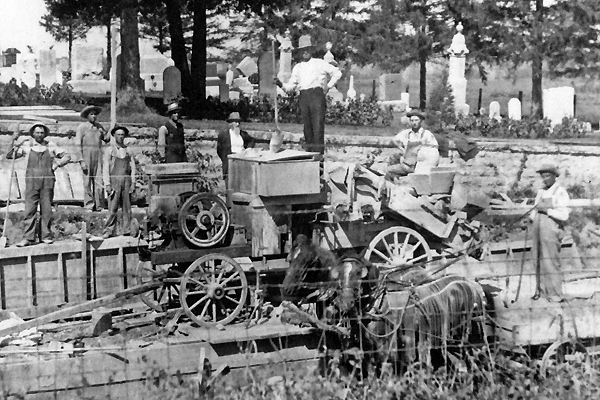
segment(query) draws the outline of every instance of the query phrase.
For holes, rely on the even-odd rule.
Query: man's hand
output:
[[[88,170],[88,168],[86,164],[83,160],[80,160],[80,165],[84,173],[87,174]]]
[[[105,188],[106,196],[109,198],[113,196],[115,192],[114,191],[111,186],[112,185],[106,185]]]
[[[57,170],[56,169],[58,168],[58,165],[57,164],[53,164],[51,168],[51,169],[53,172]]]
[[[283,85],[281,81],[280,82],[279,78],[275,77],[273,79],[273,83],[276,85],[281,88]]]
[[[133,194],[134,193],[136,188],[134,184],[133,183],[130,187],[129,192],[129,194]]]

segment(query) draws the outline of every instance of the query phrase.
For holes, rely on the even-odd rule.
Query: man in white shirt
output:
[[[415,110],[407,113],[411,128],[402,131],[391,140],[399,149],[401,153],[401,163],[389,166],[387,176],[391,179],[400,176],[404,176],[415,171],[418,163],[430,167],[437,166],[439,161],[438,143],[435,137],[429,130],[425,130],[422,126],[422,122],[425,118],[424,114]]]
[[[222,162],[223,179],[227,180],[228,174],[228,155],[234,153],[238,153],[247,148],[253,148],[255,145],[255,139],[245,131],[240,129],[241,117],[238,112],[232,112],[227,121],[229,125],[228,129],[221,130],[218,135],[217,142],[217,153]]]
[[[275,77],[275,84],[287,90],[299,89],[299,102],[304,128],[305,146],[306,150],[324,154],[325,143],[324,138],[324,132],[326,108],[326,93],[333,88],[342,75],[341,71],[335,66],[321,59],[313,58],[312,55],[314,48],[311,43],[311,39],[309,35],[300,36],[298,49],[303,61],[294,66],[290,79],[285,85]]]
[[[559,174],[557,167],[552,164],[545,164],[537,171],[541,176],[544,187],[538,191],[535,201],[535,208],[530,215],[533,222],[533,236],[532,257],[535,263],[536,277],[536,291],[532,299],[536,300],[543,296],[549,301],[558,302],[564,300],[562,285],[563,280],[559,255],[561,247],[561,242],[564,235],[564,226],[569,216],[569,196],[565,189],[555,181]]]

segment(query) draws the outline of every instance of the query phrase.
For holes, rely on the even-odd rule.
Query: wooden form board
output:
[[[84,265],[82,254],[82,245],[80,241],[59,242],[49,245],[43,244],[22,248],[11,247],[0,250],[0,304],[2,309],[11,310],[19,309],[22,318],[36,316],[36,308],[57,306],[67,303],[76,303],[114,293],[132,286],[135,282],[134,277],[139,259],[137,251],[138,243],[137,239],[129,237],[118,237],[100,241],[88,242],[86,257],[88,265]],[[22,314],[24,309],[31,311],[26,315]]]

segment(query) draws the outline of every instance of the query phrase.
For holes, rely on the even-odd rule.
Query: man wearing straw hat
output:
[[[297,50],[303,61],[294,66],[289,82],[284,85],[279,79],[275,78],[275,83],[280,87],[290,90],[299,89],[299,104],[302,116],[306,146],[306,150],[324,154],[324,132],[326,108],[326,93],[333,88],[342,75],[341,71],[335,66],[323,60],[312,57],[314,49],[309,35],[300,36]]]
[[[30,137],[20,141],[18,131],[13,134],[10,149],[6,158],[13,158],[26,157],[25,202],[24,216],[25,228],[24,239],[16,245],[20,247],[32,245],[37,243],[36,231],[38,205],[40,210],[41,222],[41,238],[44,243],[49,244],[53,242],[51,228],[52,208],[55,180],[54,170],[70,162],[70,155],[54,143],[46,140],[50,129],[44,124],[36,123],[29,130]]]
[[[122,208],[123,221],[121,234],[126,236],[131,234],[131,228],[132,214],[130,196],[135,188],[136,167],[134,154],[124,141],[129,132],[126,127],[116,126],[110,131],[114,139],[114,143],[105,150],[103,164],[103,178],[107,197],[109,201],[109,214],[105,223],[103,235],[105,239],[114,235],[116,227],[118,208]]]
[[[184,133],[184,128],[179,119],[181,108],[177,103],[171,103],[167,109],[167,115],[169,119],[165,124],[159,128],[158,135],[158,151],[166,163],[170,163],[187,162]]]
[[[100,167],[100,163],[102,156],[102,142],[106,143],[110,142],[110,135],[108,131],[97,122],[97,118],[101,111],[101,107],[93,105],[88,105],[81,111],[80,116],[86,120],[77,127],[75,140],[80,159],[80,164],[83,171],[84,185],[84,207],[89,210],[95,210],[100,207],[99,196],[99,192],[96,187],[97,177],[101,174]]]
[[[555,181],[559,174],[558,168],[553,164],[547,163],[537,170],[542,179],[543,188],[538,191],[535,201],[535,207],[530,216],[533,221],[533,236],[532,257],[535,263],[536,279],[536,290],[533,299],[537,300],[541,297],[545,297],[548,301],[559,302],[565,299],[562,286],[563,281],[559,255],[561,247],[561,242],[564,235],[564,227],[569,215],[569,196],[565,189]]]
[[[255,139],[245,131],[240,129],[241,118],[239,112],[232,112],[227,120],[230,127],[219,132],[217,142],[217,153],[222,162],[223,178],[227,181],[228,173],[228,155],[234,153],[238,153],[247,148],[253,148],[255,145]]]
[[[424,114],[417,110],[412,110],[407,113],[407,117],[409,118],[410,128],[400,131],[392,140],[393,144],[397,146],[401,153],[401,164],[392,165],[388,168],[387,177],[391,179],[414,172],[419,164],[425,168],[430,168],[438,165],[439,160],[438,143],[435,137],[430,131],[423,128],[422,123],[425,118]]]

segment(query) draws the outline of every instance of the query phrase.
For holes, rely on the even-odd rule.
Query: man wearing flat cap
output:
[[[126,127],[116,126],[110,131],[114,139],[114,143],[105,150],[103,162],[103,177],[106,194],[109,201],[109,214],[105,223],[103,235],[105,239],[115,235],[118,209],[122,207],[122,229],[121,234],[126,236],[131,234],[131,224],[132,216],[130,196],[135,188],[136,165],[134,155],[131,149],[127,147],[124,141],[129,132]]]
[[[324,134],[326,107],[326,93],[333,88],[342,75],[341,71],[335,66],[321,59],[311,57],[314,51],[309,34],[300,37],[297,50],[303,60],[293,67],[290,79],[285,85],[275,77],[275,84],[287,90],[299,89],[299,102],[304,128],[305,146],[307,151],[318,152],[324,155],[325,145]]]
[[[159,128],[158,135],[158,151],[166,163],[172,163],[187,162],[186,150],[185,145],[184,130],[183,126],[179,120],[181,108],[177,103],[170,103],[167,109],[167,115],[169,119],[165,124]]]
[[[561,242],[564,235],[564,228],[569,216],[569,196],[565,189],[556,182],[559,172],[555,164],[547,163],[537,170],[542,179],[543,188],[538,191],[535,201],[535,207],[530,216],[533,221],[533,237],[532,256],[535,263],[536,279],[536,290],[532,299],[536,300],[543,296],[549,301],[558,302],[564,300],[562,285],[563,280],[559,255],[561,247]]]
[[[238,153],[248,148],[253,148],[255,145],[255,139],[245,131],[240,129],[241,118],[239,112],[232,112],[227,119],[229,125],[228,129],[221,130],[218,135],[217,142],[217,153],[222,162],[223,178],[227,181],[228,173],[228,155]]]
[[[31,136],[20,141],[18,131],[13,134],[10,149],[6,158],[13,158],[26,157],[25,201],[24,217],[25,227],[24,239],[16,245],[20,247],[36,244],[36,228],[38,205],[40,210],[41,222],[41,238],[43,242],[48,244],[53,242],[52,233],[50,228],[52,216],[52,208],[55,180],[55,170],[70,162],[70,155],[54,143],[45,139],[49,133],[49,128],[43,124],[33,124],[29,131]]]
[[[402,131],[391,140],[399,149],[401,153],[401,163],[396,165],[391,165],[388,170],[388,178],[392,179],[399,176],[404,176],[415,171],[419,163],[426,168],[437,166],[439,160],[438,143],[435,137],[430,131],[423,128],[422,123],[426,116],[420,111],[412,110],[407,113],[407,117],[409,118],[410,128]]]
[[[81,111],[80,116],[86,120],[77,127],[75,140],[81,167],[83,171],[84,185],[84,207],[89,210],[94,210],[100,208],[99,196],[99,192],[96,186],[97,180],[101,176],[100,163],[102,156],[102,144],[110,142],[110,135],[108,131],[97,122],[97,118],[101,111],[101,107],[93,105],[88,105]]]

